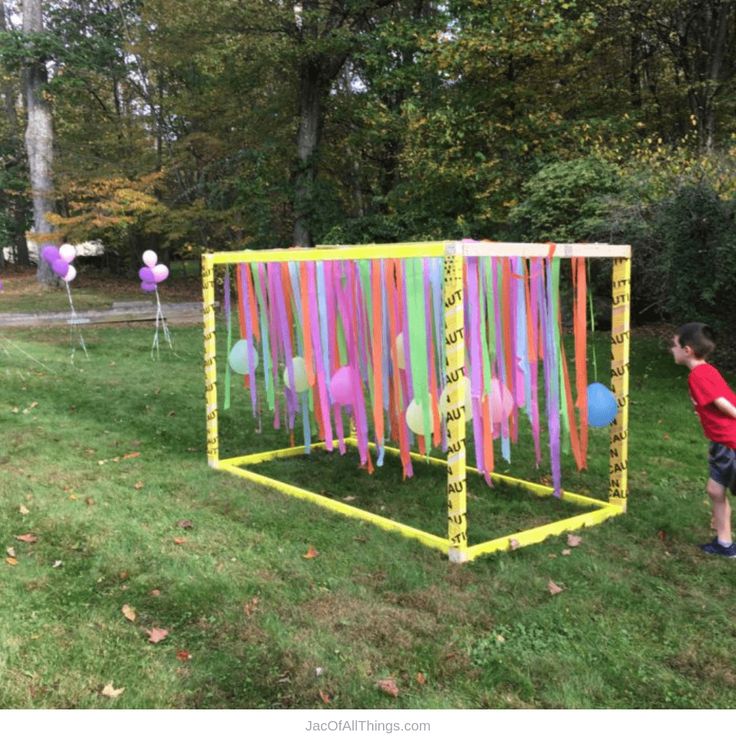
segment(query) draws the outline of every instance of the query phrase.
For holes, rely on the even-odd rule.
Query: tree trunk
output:
[[[53,231],[52,225],[47,220],[46,215],[54,211],[53,185],[52,181],[53,149],[53,130],[50,106],[44,95],[44,86],[47,81],[47,73],[44,61],[38,58],[32,58],[27,61],[24,71],[24,79],[27,113],[27,124],[25,138],[32,194],[34,217],[34,228],[32,239],[37,244],[39,254],[38,263],[37,280],[44,283],[54,282],[55,276],[49,265],[39,255],[44,242],[42,235]],[[41,32],[43,28],[41,0],[22,0],[23,32],[29,34]]]
[[[19,163],[12,166],[21,166],[23,159],[22,142],[20,134],[20,125],[16,108],[16,91],[11,81],[5,80],[0,89],[4,102],[5,115],[8,125],[9,139]],[[15,231],[13,235],[12,249],[14,250],[14,261],[23,265],[29,265],[28,251],[25,236],[25,201],[19,192],[10,205],[15,222]],[[9,24],[7,20],[4,0],[0,0],[0,33],[9,30]],[[0,248],[0,266],[5,263]]]

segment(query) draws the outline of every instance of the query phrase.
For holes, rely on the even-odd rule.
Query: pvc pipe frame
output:
[[[207,417],[207,457],[210,466],[295,497],[310,501],[337,513],[371,523],[385,530],[397,532],[447,554],[451,562],[466,562],[485,554],[536,544],[548,537],[594,525],[626,511],[628,495],[628,404],[630,329],[630,246],[598,244],[541,244],[443,242],[350,246],[321,246],[314,248],[229,252],[202,255],[205,390]],[[378,259],[379,258],[441,257],[445,259],[443,294],[445,313],[445,341],[452,334],[455,348],[447,353],[447,373],[457,379],[449,385],[448,434],[448,460],[411,453],[411,457],[447,468],[448,512],[448,537],[444,538],[255,472],[248,467],[267,461],[306,454],[304,446],[223,459],[219,459],[219,447],[216,372],[214,266],[240,263]],[[479,471],[465,464],[465,427],[464,416],[465,382],[458,379],[464,372],[463,302],[462,275],[463,258],[469,256],[545,257],[552,255],[558,257],[613,258],[612,294],[611,369],[612,388],[619,410],[610,430],[609,502],[564,491],[561,499],[592,510],[572,517],[469,546],[467,542],[467,504],[466,473]],[[554,493],[551,487],[493,473],[494,480],[543,496]],[[398,454],[396,448],[386,447],[387,453]],[[312,448],[326,447],[323,442],[313,444]],[[346,443],[355,445],[355,438],[346,438]]]

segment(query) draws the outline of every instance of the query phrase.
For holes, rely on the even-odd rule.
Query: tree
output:
[[[42,4],[40,0],[23,0],[22,6],[23,18],[23,31],[26,36],[28,47],[31,51],[27,58],[23,74],[27,114],[27,122],[25,139],[31,185],[34,217],[33,238],[39,246],[39,255],[43,236],[52,232],[52,226],[46,216],[54,212],[53,173],[53,129],[50,105],[44,94],[44,87],[48,79],[44,55],[33,51],[33,38],[43,32]],[[37,279],[44,283],[51,283],[55,278],[49,264],[39,256],[38,263]]]

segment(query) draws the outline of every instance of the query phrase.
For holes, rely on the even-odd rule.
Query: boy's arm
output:
[[[713,402],[718,409],[725,414],[735,419],[736,419],[736,407],[729,401],[724,397],[719,397]]]

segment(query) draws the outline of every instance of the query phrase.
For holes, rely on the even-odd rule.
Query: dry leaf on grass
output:
[[[322,701],[324,704],[328,704],[332,701],[331,700],[330,694],[322,690],[319,691],[319,696]]]
[[[561,550],[561,555],[564,556],[570,556],[571,554],[571,550],[567,548]]]
[[[518,549],[520,545],[518,541],[515,539],[511,538],[509,541],[509,547],[512,551]]]
[[[150,635],[148,641],[154,644],[158,643],[164,639],[168,636],[168,630],[154,627],[154,628],[145,631]]]
[[[139,457],[140,457],[141,453],[136,451],[137,452],[132,452],[124,455],[122,458],[124,460],[133,459]]]
[[[126,603],[122,607],[121,611],[126,619],[132,622],[136,620],[137,616],[135,609]]]
[[[30,533],[27,533],[22,535],[17,535],[15,538],[16,540],[21,541],[28,543],[34,543],[38,541],[38,537],[34,534]]]
[[[582,541],[582,537],[572,534],[567,534],[567,545],[570,547],[578,547]]]
[[[125,688],[114,689],[113,682],[108,682],[101,691],[101,695],[109,698],[114,699],[118,697],[124,692]]]
[[[307,559],[311,559],[315,558],[319,556],[319,552],[313,547],[309,546],[307,551],[303,556],[303,558]]]
[[[192,521],[187,519],[182,519],[178,521],[177,522],[177,526],[183,529],[192,529],[194,525]]]
[[[161,591],[158,589],[153,589],[150,591],[150,595],[154,597],[158,597],[161,595]]]
[[[251,599],[252,600],[243,604],[243,610],[245,615],[249,617],[257,610],[258,605],[260,601],[259,597],[256,596]]]
[[[14,566],[18,564],[18,560],[14,557],[6,557],[5,562],[9,565]]]
[[[394,678],[387,678],[376,681],[376,685],[381,691],[394,698],[398,697],[399,691],[396,682]]]
[[[133,486],[135,490],[140,490],[144,487],[144,483],[141,481],[137,481]]]
[[[179,650],[176,654],[176,658],[181,661],[186,661],[191,660],[192,657],[190,653],[186,650]]]
[[[15,558],[16,556],[16,552],[14,548],[13,547],[9,547],[6,549],[6,553],[8,557]]]
[[[55,560],[52,565],[52,569],[53,567],[55,569],[60,567],[63,565],[63,561],[61,560]]]
[[[26,515],[30,513],[29,509],[24,505],[22,503],[19,507],[19,513],[22,515]]]
[[[550,579],[547,586],[548,590],[551,595],[556,595],[564,591],[563,589]]]
[[[185,538],[177,537],[173,539],[174,544],[178,545],[182,545],[186,543],[187,540]]]
[[[419,685],[423,685],[426,684],[426,677],[423,672],[418,672],[416,675],[416,681]]]

